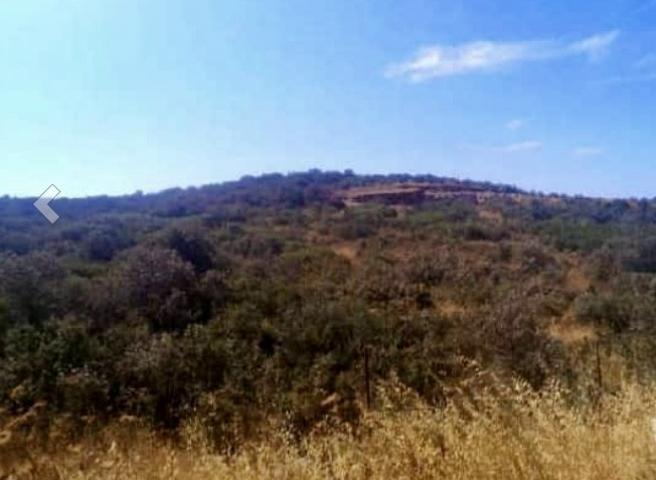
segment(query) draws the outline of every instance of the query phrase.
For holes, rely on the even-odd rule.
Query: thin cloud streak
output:
[[[643,69],[651,67],[656,66],[656,53],[649,53],[636,61],[634,64],[634,68]]]
[[[437,45],[421,48],[410,60],[388,66],[385,73],[387,77],[397,77],[404,78],[412,82],[420,82],[441,77],[493,71],[509,65],[530,61],[542,61],[573,56],[585,56],[591,61],[598,61],[621,33],[617,30],[594,35],[568,44],[554,40],[547,40],[516,42],[476,41],[454,46]]]
[[[592,157],[602,155],[604,152],[604,148],[597,146],[582,146],[572,150],[572,155],[579,157]]]
[[[506,129],[514,131],[519,129],[523,127],[525,125],[525,121],[521,119],[512,119],[505,124]]]
[[[598,81],[593,83],[604,85],[620,85],[625,84],[646,83],[656,81],[656,72],[650,73],[635,75],[623,75],[605,78]]]
[[[526,152],[540,150],[543,146],[542,142],[537,141],[527,141],[523,142],[515,143],[500,147],[496,147],[497,150],[501,152],[508,153]]]
[[[504,145],[489,146],[479,145],[467,145],[466,148],[482,152],[491,153],[499,153],[510,154],[536,151],[542,149],[544,143],[534,140],[528,140],[526,141],[512,143]]]

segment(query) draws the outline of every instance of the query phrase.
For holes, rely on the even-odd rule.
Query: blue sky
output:
[[[528,189],[609,196],[656,196],[656,0],[565,1],[347,0],[26,0],[0,2],[0,194],[35,196],[54,182],[66,196],[127,193],[217,182],[265,172],[349,168],[362,173],[412,172],[506,182]]]

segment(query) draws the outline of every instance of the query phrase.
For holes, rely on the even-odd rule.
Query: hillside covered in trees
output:
[[[269,419],[283,420],[294,438],[301,438],[326,422],[346,423],[356,430],[364,412],[391,400],[379,392],[394,384],[436,409],[488,387],[521,379],[536,393],[557,382],[567,387],[569,403],[589,402],[618,390],[626,379],[647,385],[656,375],[656,200],[613,200],[528,193],[512,187],[426,176],[359,176],[351,172],[312,172],[268,175],[199,188],[169,190],[156,194],[55,200],[61,220],[52,226],[32,208],[33,199],[0,198],[0,402],[2,419],[38,418],[43,431],[63,419],[72,435],[95,423],[134,418],[174,437],[189,418],[203,416],[216,449],[230,449],[262,434]]]

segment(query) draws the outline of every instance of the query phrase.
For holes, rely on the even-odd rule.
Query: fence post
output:
[[[369,365],[369,348],[365,345],[363,349],[364,351],[364,372],[365,382],[366,404],[368,411],[371,406],[370,378]]]
[[[601,394],[603,387],[603,382],[602,371],[600,351],[600,340],[598,339],[596,343],[596,364],[597,376],[597,380],[599,391],[600,395]]]

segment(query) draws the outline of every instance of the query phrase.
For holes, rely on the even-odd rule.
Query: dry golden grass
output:
[[[331,246],[332,250],[337,254],[347,259],[352,263],[356,261],[358,254],[358,246],[357,242],[353,241],[344,241],[338,243]]]
[[[594,325],[590,324],[585,324],[578,322],[572,313],[569,311],[561,318],[556,320],[549,325],[547,332],[552,336],[560,341],[564,344],[569,346],[583,343],[587,341],[594,341],[598,339],[598,335]]]
[[[356,433],[340,428],[312,435],[301,443],[294,443],[284,429],[277,429],[264,441],[244,445],[238,452],[230,455],[216,454],[207,449],[200,422],[190,422],[185,429],[186,444],[174,446],[136,427],[112,427],[77,445],[60,446],[55,453],[17,462],[22,471],[9,478],[85,480],[133,479],[146,480],[176,479],[187,480],[235,479],[439,479],[656,479],[656,443],[651,420],[656,411],[656,390],[628,385],[621,394],[605,396],[593,405],[572,406],[558,387],[539,394],[534,393],[519,383],[512,388],[458,401],[439,411],[429,409],[414,401],[404,404],[411,410],[399,411],[399,403],[390,401],[391,395],[379,394],[379,410],[368,414]]]

